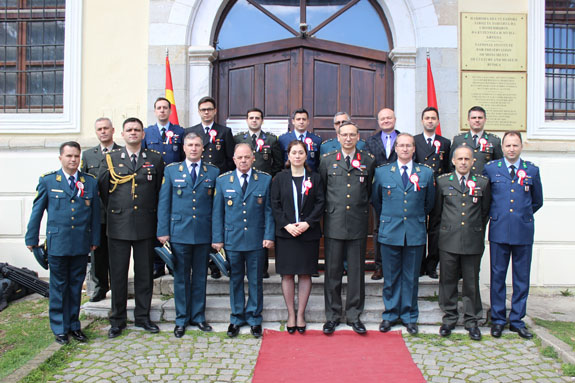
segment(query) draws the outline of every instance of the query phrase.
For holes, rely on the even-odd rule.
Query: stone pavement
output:
[[[110,340],[106,337],[107,326],[101,322],[94,322],[100,326],[98,337],[83,345],[65,369],[47,381],[54,382],[211,382],[247,382],[251,380],[261,341],[249,336],[249,327],[243,327],[239,338],[229,339],[225,334],[227,324],[214,324],[215,333],[208,334],[188,330],[183,338],[177,339],[172,335],[173,323],[161,323],[161,333],[152,335],[130,326],[123,336]],[[512,334],[505,334],[500,340],[485,336],[481,342],[471,342],[460,328],[450,338],[444,339],[437,335],[437,326],[420,326],[422,336],[414,337],[404,334],[405,342],[422,373],[429,382],[547,382],[570,382],[574,380],[562,376],[560,364],[555,360],[542,357],[534,341],[525,341]],[[279,329],[280,323],[264,323],[264,328]],[[320,329],[322,324],[311,324],[309,328]],[[338,330],[349,329],[348,325],[339,325]],[[377,325],[368,325],[368,329],[377,331]],[[488,329],[484,328],[482,332],[488,335]]]

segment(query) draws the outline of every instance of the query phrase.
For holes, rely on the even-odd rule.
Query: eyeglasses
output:
[[[345,138],[355,138],[359,135],[356,133],[345,133],[343,134],[339,134],[340,137]]]
[[[335,121],[334,124],[335,126],[339,126],[346,122],[348,122],[348,120],[344,120],[340,121]]]
[[[202,108],[198,110],[202,113],[211,112],[215,110],[215,108]]]

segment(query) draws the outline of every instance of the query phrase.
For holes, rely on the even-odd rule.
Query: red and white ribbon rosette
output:
[[[360,169],[361,167],[361,162],[359,160],[355,159],[351,161],[351,164],[353,168]]]
[[[77,181],[75,185],[76,187],[79,191],[81,197],[83,197],[84,193],[84,186],[82,182],[78,181]]]
[[[521,169],[516,172],[518,173],[516,173],[519,180],[519,184],[523,186],[524,184],[524,179],[525,179],[527,175],[525,170]]]
[[[306,137],[305,139],[305,143],[307,146],[308,152],[313,151],[313,141],[310,137]]]
[[[488,141],[484,138],[482,137],[479,141],[480,147],[480,151],[484,152],[484,150],[485,152],[487,147]]]
[[[215,143],[215,138],[217,135],[217,131],[213,129],[209,131],[210,138],[210,142],[212,143]]]
[[[172,139],[174,135],[173,131],[167,131],[166,133],[167,143],[172,144]]]
[[[467,183],[467,187],[470,189],[469,194],[470,195],[474,195],[476,185],[475,181],[472,180],[468,180]]]
[[[260,152],[262,149],[264,144],[264,140],[260,138],[256,141],[257,149],[256,147],[256,151]]]
[[[433,144],[435,147],[435,154],[439,154],[439,153],[441,146],[441,145],[440,141],[436,140],[435,140]]]
[[[414,191],[418,191],[421,190],[421,189],[418,182],[419,182],[419,176],[416,174],[418,173],[413,173],[409,178],[411,183],[414,184]]]
[[[308,179],[303,182],[304,189],[305,187],[305,195],[308,195],[309,190],[313,187],[312,183],[310,179]]]

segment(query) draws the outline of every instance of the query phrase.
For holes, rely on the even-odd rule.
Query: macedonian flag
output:
[[[166,74],[165,95],[166,99],[170,100],[171,106],[171,112],[169,120],[171,124],[179,125],[178,115],[174,96],[171,73],[170,64],[168,54],[166,54]]]

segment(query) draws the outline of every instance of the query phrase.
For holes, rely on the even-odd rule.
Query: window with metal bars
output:
[[[546,0],[545,39],[545,73],[546,77],[545,94],[545,120],[575,120],[575,0]]]
[[[64,43],[65,19],[65,0],[0,0],[0,113],[57,113],[62,111],[63,105]]]

